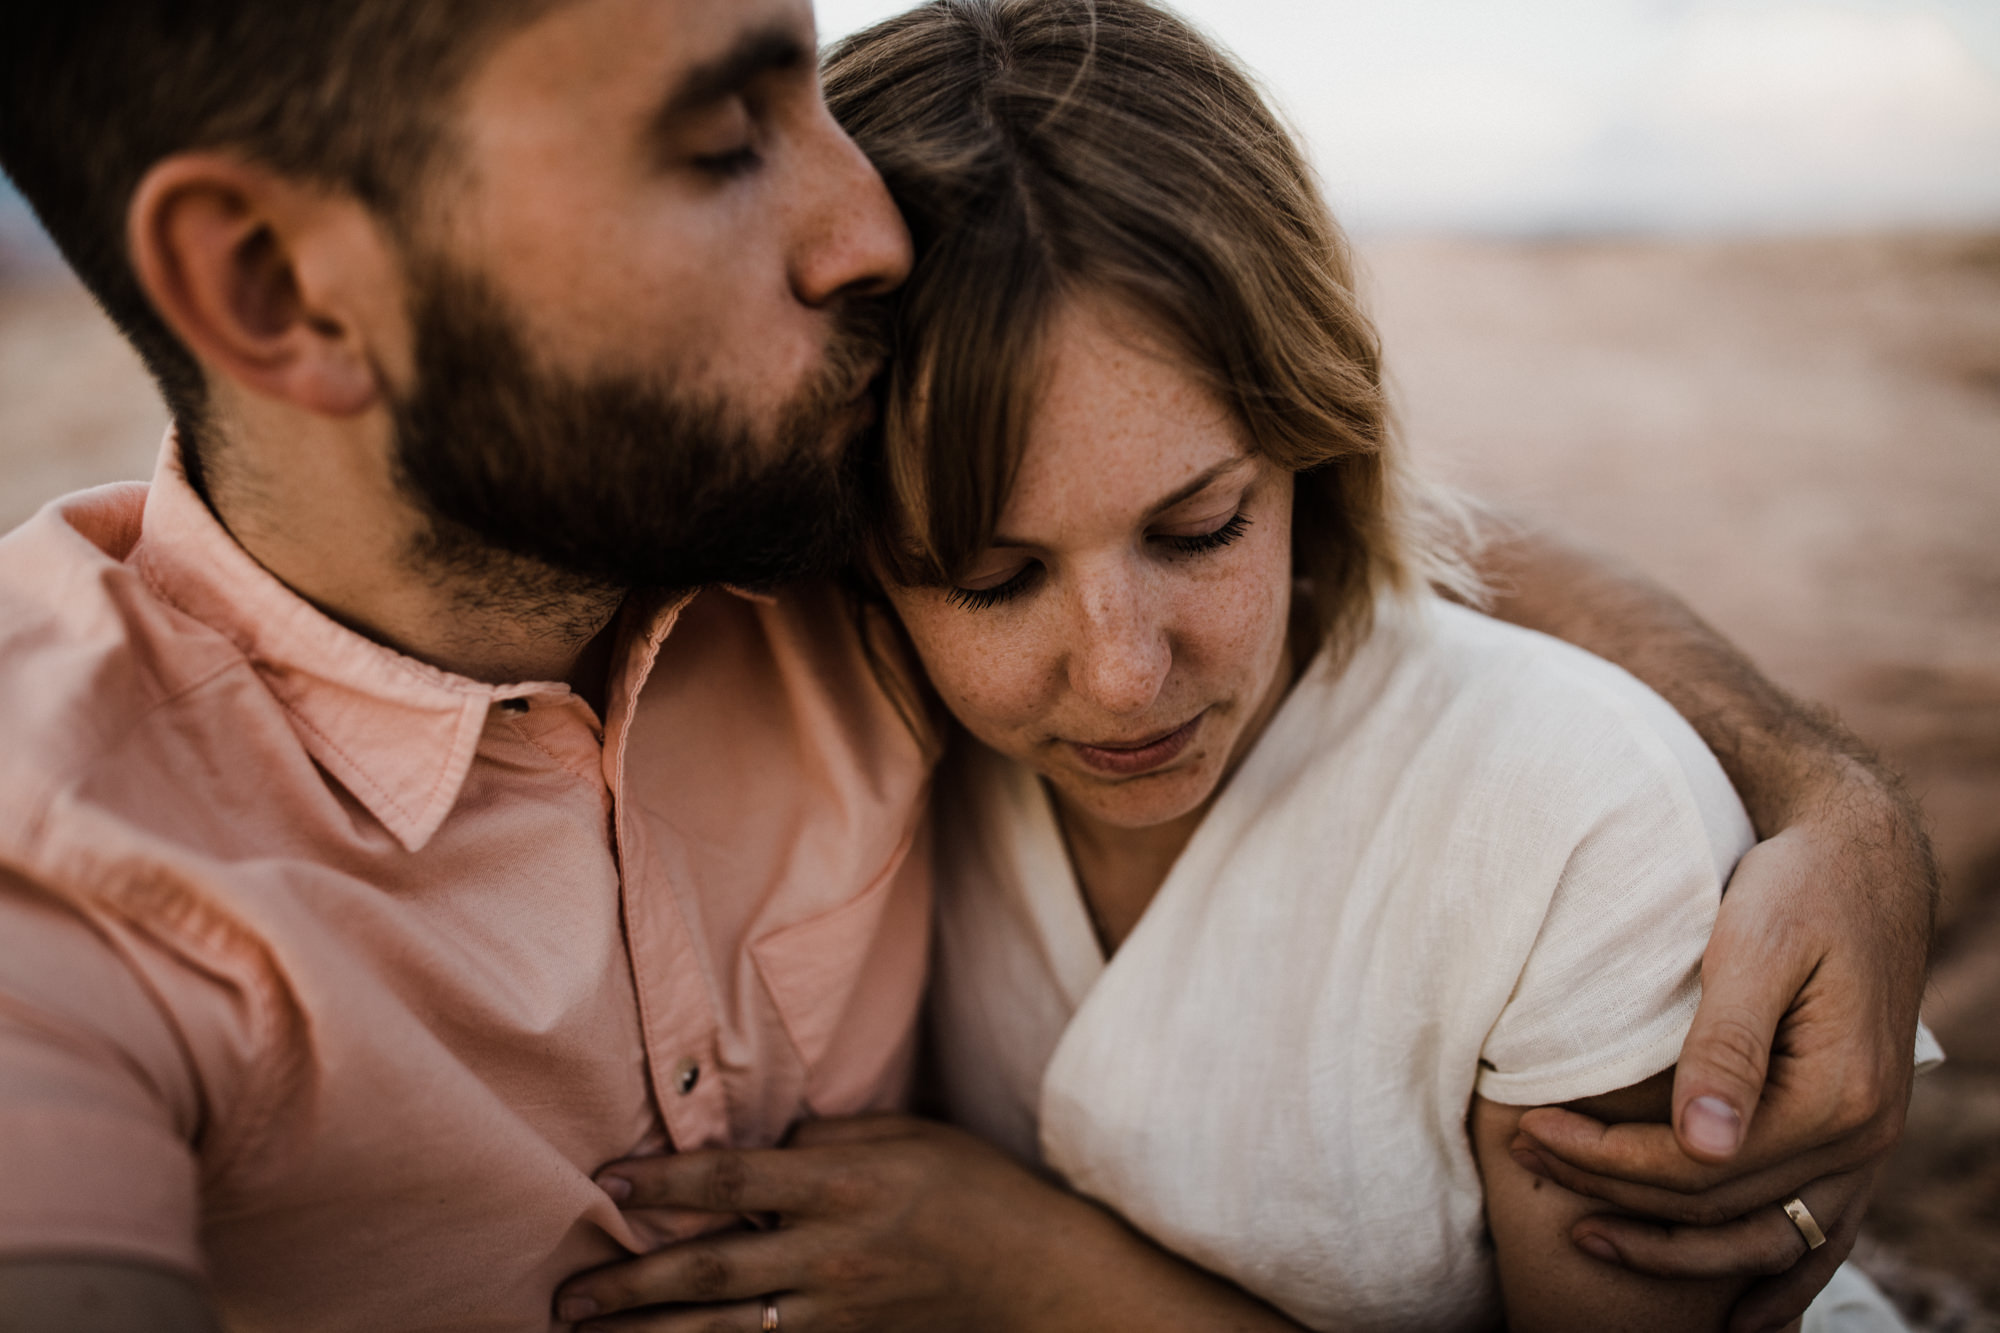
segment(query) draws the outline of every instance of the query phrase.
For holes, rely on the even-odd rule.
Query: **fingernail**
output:
[[[1705,1096],[1696,1099],[1688,1105],[1683,1118],[1683,1130],[1689,1142],[1704,1152],[1719,1156],[1732,1155],[1740,1145],[1742,1134],[1741,1119],[1733,1108],[1718,1098]]]
[[[558,1305],[557,1315],[562,1321],[572,1323],[592,1317],[601,1312],[598,1302],[586,1296],[567,1296],[562,1298]]]
[[[1623,1260],[1616,1248],[1599,1233],[1586,1233],[1575,1240],[1578,1248],[1595,1258],[1608,1263],[1621,1264]]]
[[[1546,1179],[1552,1178],[1548,1168],[1538,1154],[1522,1148],[1514,1148],[1511,1153],[1512,1157],[1522,1168],[1539,1177]]]
[[[597,1182],[602,1190],[614,1201],[623,1202],[633,1194],[633,1183],[623,1176],[607,1175],[598,1178]]]

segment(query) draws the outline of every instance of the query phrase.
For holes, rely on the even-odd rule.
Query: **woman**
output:
[[[934,1034],[949,1115],[1024,1164],[1105,1203],[1143,1232],[1312,1329],[1722,1327],[1742,1281],[1664,1283],[1588,1260],[1569,1243],[1570,1225],[1593,1205],[1532,1175],[1509,1150],[1523,1108],[1561,1101],[1617,1119],[1662,1118],[1723,881],[1754,835],[1717,763],[1673,710],[1615,667],[1444,602],[1433,588],[1474,596],[1445,507],[1420,493],[1390,429],[1374,330],[1355,304],[1347,252],[1295,148],[1239,71],[1184,25],[1140,0],[933,4],[850,40],[830,61],[828,98],[906,208],[922,259],[905,293],[878,480],[873,572],[956,725],[938,796],[941,933]],[[982,1163],[962,1187],[990,1205],[955,1214],[913,1284],[968,1291],[1024,1226],[1099,1245],[1064,1197],[1008,1167]],[[874,1327],[786,1274],[785,1328]],[[1197,1280],[1173,1300],[1213,1302],[1219,1326],[1257,1326],[1271,1314]],[[1857,1277],[1834,1287],[1879,1322],[1810,1327],[1897,1327]],[[1106,1300],[1095,1327],[1147,1327],[1143,1312]]]

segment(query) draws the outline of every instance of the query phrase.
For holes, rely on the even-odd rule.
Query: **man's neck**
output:
[[[491,684],[563,680],[600,705],[609,662],[608,644],[599,645],[624,598],[623,590],[577,578],[523,557],[487,550],[440,557],[429,521],[393,482],[382,451],[359,447],[336,426],[298,422],[279,463],[248,438],[231,439],[204,461],[208,504],[235,540],[268,571],[325,614],[374,641],[446,671]]]

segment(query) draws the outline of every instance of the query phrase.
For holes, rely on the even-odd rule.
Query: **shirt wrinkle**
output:
[[[688,1215],[626,1217],[592,1180],[606,1162],[674,1147],[773,1147],[801,1116],[893,1109],[906,1094],[928,948],[929,862],[898,849],[926,793],[927,764],[865,672],[858,639],[821,586],[768,597],[635,593],[618,612],[603,723],[561,682],[492,686],[440,672],[344,628],[293,594],[237,546],[185,482],[169,437],[153,482],[60,501],[0,544],[0,725],[0,863],[34,892],[0,895],[0,1014],[23,1008],[40,1022],[0,1021],[0,1259],[50,1245],[200,1274],[230,1329],[312,1333],[368,1327],[546,1330],[555,1286],[573,1273],[690,1236],[710,1223]]]

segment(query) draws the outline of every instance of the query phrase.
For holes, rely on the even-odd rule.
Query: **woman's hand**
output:
[[[1704,996],[1674,1083],[1673,1125],[1610,1125],[1554,1108],[1528,1112],[1513,1145],[1517,1160],[1569,1189],[1658,1221],[1597,1215],[1579,1221],[1572,1235],[1586,1251],[1641,1272],[1672,1277],[1763,1275],[1736,1307],[1732,1329],[1780,1327],[1801,1313],[1852,1249],[1875,1174],[1900,1135],[1912,1077],[1914,1032],[1926,958],[1929,859],[1912,816],[1886,794],[1873,800],[1862,783],[1856,792],[1753,849],[1733,877],[1703,965]],[[1829,1240],[1812,1252],[1779,1204],[1802,1198]]]
[[[597,1179],[628,1208],[668,1208],[776,1219],[775,1229],[712,1234],[580,1275],[557,1292],[557,1316],[589,1328],[714,1333],[765,1329],[766,1299],[773,1299],[783,1333],[1034,1330],[1038,1333],[1125,1327],[1171,1330],[1292,1330],[1296,1327],[1238,1291],[1160,1251],[1097,1207],[1044,1181],[962,1131],[908,1117],[883,1116],[805,1124],[786,1149],[694,1153],[622,1162],[606,1168]]]
[[[1592,1205],[1590,1199],[1548,1184],[1525,1170],[1513,1143],[1523,1108],[1496,1104],[1475,1095],[1467,1122],[1485,1194],[1485,1209],[1508,1327],[1554,1333],[1575,1330],[1635,1329],[1720,1330],[1747,1280],[1732,1270],[1691,1278],[1664,1279],[1590,1260],[1567,1240]],[[1590,1099],[1577,1108],[1611,1123],[1664,1122],[1670,1106],[1672,1075],[1669,1071],[1632,1087]]]

